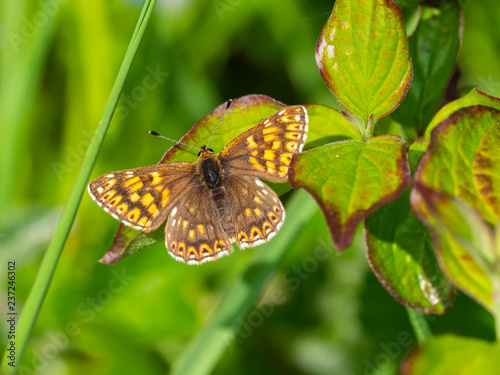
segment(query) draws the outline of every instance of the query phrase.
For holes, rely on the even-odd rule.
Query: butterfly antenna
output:
[[[201,149],[186,143],[178,141],[175,140],[164,136],[160,134],[155,131],[149,131],[149,133],[153,135],[173,142],[176,144],[181,144],[185,146],[190,147],[199,151],[201,151]]]
[[[208,147],[209,144],[216,132],[224,117],[226,113],[231,105],[233,100],[231,99],[229,99],[227,103],[226,108],[218,124],[212,134],[208,142],[207,143],[206,147]]]

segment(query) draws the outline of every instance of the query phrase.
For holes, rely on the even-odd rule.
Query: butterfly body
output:
[[[199,155],[199,169],[200,173],[203,177],[204,181],[208,188],[213,189],[220,186],[221,182],[220,168],[220,164],[214,154],[210,149],[204,151],[204,145]]]
[[[253,247],[268,241],[279,231],[285,218],[285,211],[276,193],[262,182],[261,178],[275,182],[286,182],[288,177],[288,168],[293,154],[301,151],[307,135],[308,121],[306,109],[301,106],[292,106],[276,112],[230,142],[218,155],[204,145],[201,149],[197,162],[164,163],[146,167],[114,172],[100,177],[90,183],[88,189],[91,196],[104,210],[123,223],[147,233],[157,229],[166,219],[165,242],[169,253],[177,260],[191,264],[199,264],[219,258],[232,252],[231,243],[237,243],[240,248]]]

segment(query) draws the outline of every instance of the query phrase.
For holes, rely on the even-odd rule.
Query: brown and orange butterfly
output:
[[[285,211],[277,195],[261,179],[273,182],[286,182],[292,155],[301,151],[306,140],[308,128],[308,115],[304,106],[289,106],[271,115],[227,144],[217,156],[212,149],[203,146],[200,150],[197,162],[174,162],[108,173],[92,181],[88,187],[89,194],[96,203],[122,223],[147,233],[156,230],[166,219],[165,234],[166,246],[169,252],[176,260],[192,264],[200,264],[232,253],[231,243],[236,242],[240,249],[257,246],[270,240],[280,229],[285,218]]]

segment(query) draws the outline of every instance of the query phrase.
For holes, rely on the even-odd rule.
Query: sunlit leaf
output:
[[[437,261],[427,229],[411,212],[409,198],[409,189],[395,201],[382,207],[370,215],[365,221],[365,233],[369,262],[375,274],[390,294],[397,300],[403,304],[425,313],[442,314],[449,306],[455,295],[453,286],[442,272]]]
[[[416,174],[411,200],[413,209],[418,216],[431,230],[441,264],[448,275],[456,285],[490,309],[492,305],[492,274],[487,254],[492,248],[485,245],[488,241],[482,233],[485,226],[482,220],[494,225],[498,222],[500,211],[500,157],[498,151],[500,144],[500,111],[490,107],[473,106],[460,109],[443,121],[433,130],[429,148],[421,161]]]
[[[291,167],[290,182],[294,188],[304,187],[314,197],[322,209],[329,226],[334,243],[341,251],[350,245],[356,229],[360,222],[370,213],[382,205],[394,200],[402,193],[409,182],[409,173],[406,155],[406,146],[404,140],[397,136],[380,136],[371,139],[367,142],[352,140],[332,143],[294,156]]]
[[[473,106],[460,109],[452,114],[433,131],[430,145],[428,150],[422,159],[415,178],[425,186],[446,194],[459,197],[480,212],[484,219],[492,224],[497,223],[500,213],[500,154],[498,150],[500,146],[500,111],[489,107],[479,106]]]
[[[325,82],[342,106],[351,113],[368,122],[371,115],[378,118],[392,112],[403,99],[411,83],[412,71],[403,19],[400,8],[390,0],[337,0],[331,15],[321,33],[316,48],[316,61]]]
[[[451,102],[439,110],[430,123],[425,132],[425,138],[429,139],[431,135],[432,130],[443,121],[447,119],[451,114],[460,109],[471,106],[480,105],[494,108],[500,111],[500,98],[489,95],[481,91],[477,88],[475,88],[463,97]]]
[[[336,141],[351,139],[356,139],[363,140],[362,136],[340,112],[330,107],[318,104],[309,104],[305,106],[307,110],[310,124],[305,149],[316,147]]]
[[[493,247],[493,237],[491,229],[482,219],[478,213],[469,206],[460,201],[449,196],[427,188],[417,182],[413,188],[411,200],[413,208],[418,217],[426,224],[432,234],[434,244],[438,252],[438,257],[449,278],[463,291],[480,302],[487,308],[491,309],[493,304],[493,288],[495,275],[493,269],[493,263],[499,260],[494,258]]]
[[[405,375],[447,375],[451,374],[458,375],[468,375],[472,374],[491,375],[496,375],[500,366],[500,342],[493,343],[473,338],[468,338],[449,335],[432,336],[415,352],[411,353],[404,367],[406,370],[402,372]]]

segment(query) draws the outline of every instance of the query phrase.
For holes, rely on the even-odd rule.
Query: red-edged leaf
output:
[[[360,222],[370,213],[379,207],[394,200],[402,193],[409,182],[410,177],[406,155],[406,145],[404,140],[397,136],[388,135],[372,138],[367,142],[352,140],[332,143],[294,156],[291,165],[290,182],[294,188],[303,187],[314,197],[320,206],[328,223],[334,243],[341,250],[347,248],[351,243],[356,229]]]
[[[394,110],[403,99],[410,86],[412,75],[412,70],[403,18],[399,8],[392,0],[337,0],[331,15],[320,34],[316,48],[316,61],[325,82],[340,104],[348,111],[364,120],[366,125],[372,115],[377,118],[387,115]]]
[[[425,226],[413,214],[410,208],[409,195],[409,188],[397,200],[382,207],[371,214],[365,221],[365,232],[368,260],[373,271],[382,284],[393,297],[401,303],[418,311],[425,313],[443,314],[450,305],[455,296],[455,290],[453,286],[441,270],[437,261],[429,234]]]

